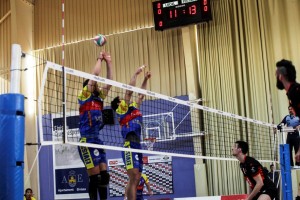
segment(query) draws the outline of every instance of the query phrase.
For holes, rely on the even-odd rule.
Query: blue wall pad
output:
[[[1,160],[0,165],[0,178],[1,176],[0,186],[1,190],[0,195],[0,199],[4,199],[17,200],[23,199],[24,189],[24,135],[25,127],[24,100],[24,96],[20,94],[2,94],[0,97],[0,156]]]

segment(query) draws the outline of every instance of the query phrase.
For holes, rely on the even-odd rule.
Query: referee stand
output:
[[[282,192],[283,200],[291,200],[293,199],[292,184],[291,174],[290,157],[289,144],[281,144],[280,147],[280,165],[281,169],[282,185]]]

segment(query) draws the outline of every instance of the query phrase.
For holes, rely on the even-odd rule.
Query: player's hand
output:
[[[105,52],[103,54],[103,59],[107,62],[111,62],[112,60],[111,59],[111,55],[109,53]]]
[[[137,75],[141,73],[146,66],[147,65],[143,65],[139,67],[138,67],[135,73]]]
[[[153,191],[149,192],[148,191],[148,195],[152,196],[153,195]]]
[[[145,77],[145,79],[150,79],[151,77],[151,72],[147,71],[149,72],[146,72]]]
[[[99,59],[102,61],[104,58],[103,54],[104,56],[104,52],[101,51],[99,54],[98,59],[97,57],[97,61]]]

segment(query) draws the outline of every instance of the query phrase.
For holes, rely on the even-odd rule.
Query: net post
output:
[[[10,89],[11,93],[20,93],[20,80],[21,60],[22,54],[21,50],[21,46],[18,44],[13,44],[12,47],[11,67],[11,76]]]
[[[61,0],[61,4],[62,24],[62,35],[61,33],[62,39],[62,88],[62,93],[63,117],[64,122],[63,127],[63,133],[62,137],[63,143],[66,143],[67,137],[66,138],[67,130],[66,132],[67,128],[66,111],[66,95],[65,90],[66,86],[65,85],[66,81],[65,66],[65,37],[64,39],[65,31],[64,21],[65,17],[65,0]]]
[[[66,89],[65,91],[66,85],[65,86],[66,81],[65,68],[66,67],[62,66],[62,101],[63,117],[63,127],[62,142],[64,143],[68,142],[66,141],[67,139],[66,135],[67,133],[67,128],[66,111]]]
[[[289,144],[283,144],[281,145],[280,146],[280,163],[281,167],[282,183],[282,188],[283,200],[288,200],[292,199],[292,189],[291,172],[290,159]]]

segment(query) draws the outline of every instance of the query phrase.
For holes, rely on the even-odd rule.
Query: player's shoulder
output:
[[[121,100],[119,105],[116,111],[118,115],[119,114],[122,115],[126,113],[127,113],[128,109],[128,105],[125,100]]]
[[[134,101],[130,103],[129,107],[132,107],[137,108],[138,107],[138,103],[137,105],[136,101]]]
[[[300,83],[296,82],[292,84],[290,88],[290,91],[294,93],[294,92],[299,93],[300,93]]]
[[[78,96],[79,101],[80,100],[84,100],[83,101],[87,99],[91,96],[91,93],[88,89],[86,85],[80,92]]]
[[[247,162],[245,163],[254,164],[260,163],[254,158],[249,156],[248,156],[247,156],[245,161]]]

